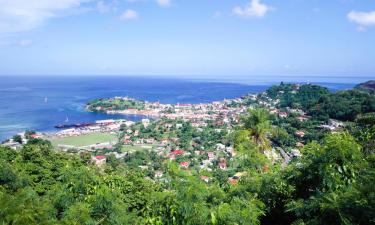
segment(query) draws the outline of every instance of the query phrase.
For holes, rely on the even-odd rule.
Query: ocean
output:
[[[354,78],[348,79],[328,78],[311,78],[297,79],[293,77],[284,77],[278,76],[261,78],[235,79],[181,79],[162,77],[133,77],[111,76],[0,76],[0,140],[4,140],[19,132],[26,130],[47,131],[55,131],[54,125],[64,124],[68,117],[68,123],[80,123],[112,118],[116,119],[120,118],[137,121],[143,117],[135,116],[109,115],[85,112],[84,107],[86,102],[96,98],[104,98],[118,96],[128,96],[143,100],[154,101],[158,100],[164,103],[205,103],[213,101],[239,97],[248,93],[256,93],[264,91],[273,84],[277,84],[281,81],[290,82],[310,82],[319,84],[327,87],[333,91],[350,88],[360,82],[368,80],[368,78]]]

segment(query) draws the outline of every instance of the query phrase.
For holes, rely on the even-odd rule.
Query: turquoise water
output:
[[[95,120],[111,118],[123,118],[133,120],[138,120],[142,117],[134,116],[119,116],[99,114],[85,112],[84,107],[85,103],[91,99],[118,96],[129,96],[140,99],[151,101],[159,100],[164,103],[199,103],[238,97],[250,92],[254,93],[263,91],[268,87],[283,80],[290,82],[307,82],[308,80],[290,80],[286,77],[258,78],[243,80],[235,80],[219,79],[215,80],[203,79],[188,80],[167,78],[106,77],[88,76],[77,77],[71,76],[2,76],[0,86],[0,140],[7,138],[18,132],[28,129],[43,131],[53,131],[55,125],[63,123],[68,116],[70,123],[94,122]],[[327,86],[332,90],[351,88],[359,80],[348,80],[348,82],[338,82],[337,77],[335,83],[332,79],[324,82],[309,80]]]

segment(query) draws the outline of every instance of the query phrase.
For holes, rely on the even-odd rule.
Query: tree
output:
[[[253,110],[249,109],[248,111],[249,115],[241,119],[244,125],[244,128],[249,131],[249,135],[250,135],[255,144],[257,144],[262,151],[266,150],[270,148],[270,143],[267,137],[267,135],[271,128],[269,118],[269,114],[265,109],[261,108]]]
[[[12,138],[14,142],[18,142],[18,143],[22,144],[22,137],[19,135],[14,135]]]
[[[294,194],[296,198],[287,204],[287,211],[295,213],[295,217],[307,223],[316,224],[349,224],[356,223],[364,219],[360,217],[364,212],[357,216],[351,209],[357,211],[361,203],[352,200],[356,199],[360,199],[352,196],[361,195],[357,186],[362,174],[369,169],[364,160],[360,147],[353,137],[347,133],[329,134],[324,140],[322,144],[315,143],[311,143],[304,148],[302,160],[291,167],[287,176],[287,179],[296,189]],[[365,224],[373,223],[369,217]],[[361,208],[364,210],[371,210],[368,208]],[[371,195],[375,194],[373,189]],[[372,215],[371,211],[366,211]],[[370,167],[372,172],[374,169]]]

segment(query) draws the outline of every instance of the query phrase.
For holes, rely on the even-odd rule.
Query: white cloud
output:
[[[264,17],[269,11],[273,9],[272,7],[267,5],[260,2],[260,0],[251,0],[247,5],[243,6],[237,6],[233,9],[233,13],[238,16],[242,17],[247,18],[253,17],[258,18]]]
[[[91,0],[0,0],[0,35],[4,35],[31,30],[41,25],[48,19],[59,16],[62,13],[66,13],[67,10],[79,8],[83,3],[90,1]]]
[[[347,16],[349,20],[350,21],[357,24],[359,26],[358,29],[360,31],[364,31],[365,29],[365,27],[371,26],[375,26],[375,11],[369,12],[363,12],[351,11]]]
[[[166,7],[170,6],[171,2],[171,0],[156,0],[156,1],[159,6]]]
[[[98,1],[97,4],[96,9],[97,7],[98,12],[103,14],[105,13],[117,11],[117,7],[119,3],[117,0],[114,0],[111,2],[106,3],[105,1]]]
[[[97,3],[97,10],[101,13],[106,13],[110,11],[111,9],[111,7],[108,3],[107,5],[104,1],[100,1],[98,2]]]
[[[127,9],[120,17],[121,20],[134,20],[138,18],[138,13],[136,11],[129,9]]]

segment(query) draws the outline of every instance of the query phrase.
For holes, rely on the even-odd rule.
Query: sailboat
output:
[[[68,116],[66,116],[65,123],[69,122],[69,120]]]
[[[44,102],[47,103],[48,102],[48,98],[46,97],[45,96]]]

